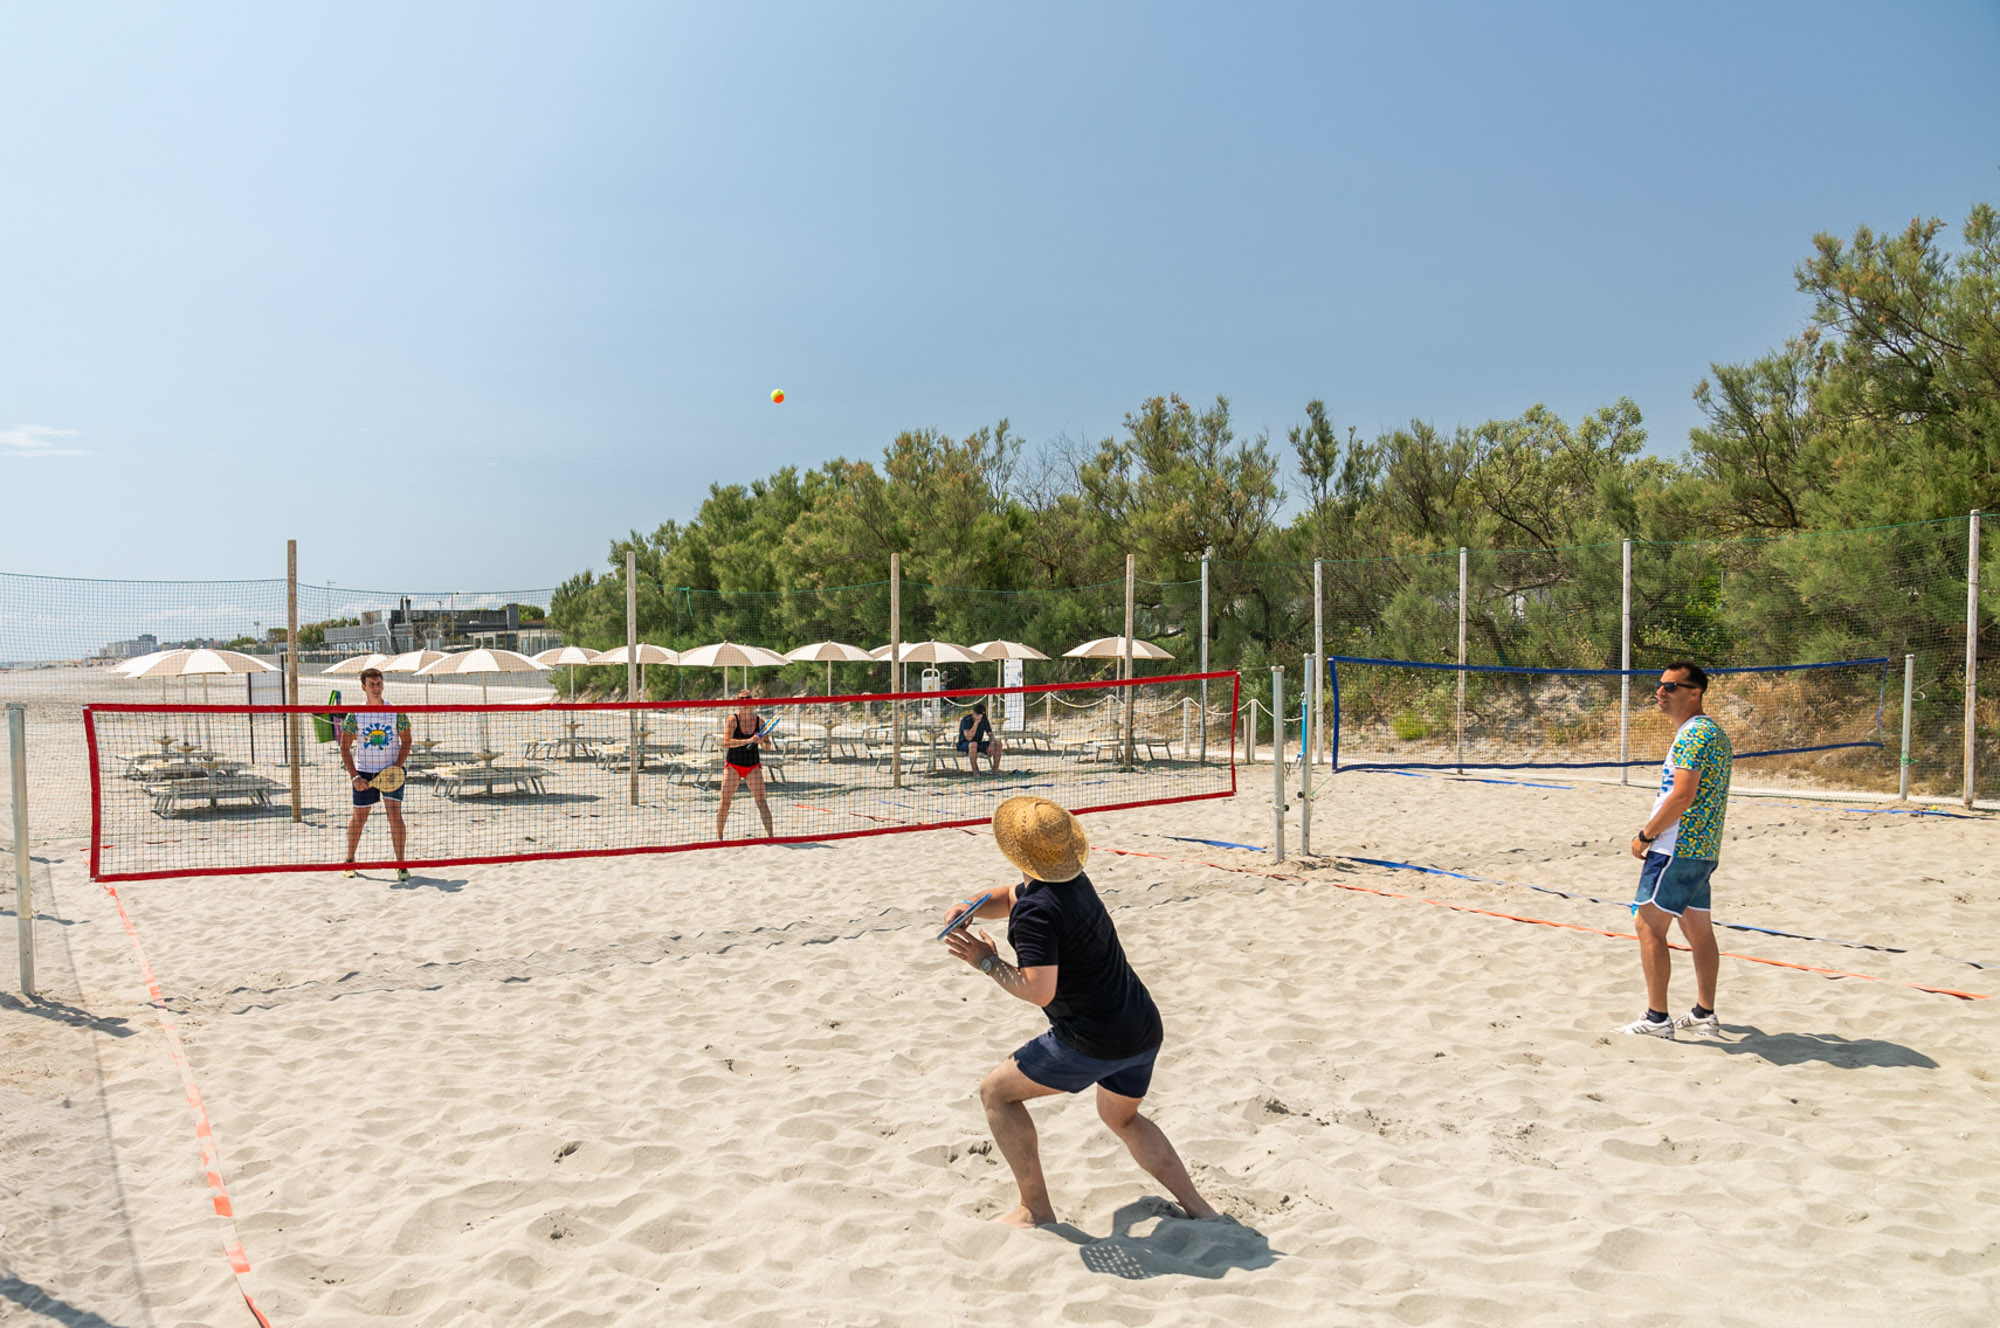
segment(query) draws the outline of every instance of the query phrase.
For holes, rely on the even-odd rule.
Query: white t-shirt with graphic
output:
[[[411,731],[407,718],[395,710],[349,712],[343,723],[343,733],[354,738],[352,749],[355,769],[363,775],[373,775],[394,764],[401,747],[401,739]]]

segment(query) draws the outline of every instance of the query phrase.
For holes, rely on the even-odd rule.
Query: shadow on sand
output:
[[[1120,1208],[1113,1217],[1111,1234],[1100,1240],[1065,1222],[1048,1228],[1077,1245],[1080,1260],[1087,1271],[1131,1281],[1176,1275],[1218,1280],[1231,1270],[1258,1270],[1274,1264],[1283,1254],[1272,1249],[1263,1234],[1229,1217],[1198,1222],[1184,1218],[1179,1208],[1161,1198],[1149,1196]],[[1150,1219],[1162,1219],[1146,1235],[1133,1235],[1135,1226]]]
[[[1791,1032],[1769,1033],[1749,1025],[1723,1025],[1723,1031],[1734,1036],[1735,1040],[1691,1039],[1689,1044],[1709,1047],[1733,1055],[1753,1055],[1775,1065],[1790,1066],[1814,1061],[1842,1068],[1881,1067],[1938,1068],[1938,1063],[1929,1056],[1901,1044],[1873,1038],[1850,1039],[1831,1034]]]

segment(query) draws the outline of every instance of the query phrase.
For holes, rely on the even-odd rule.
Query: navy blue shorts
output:
[[[1075,1093],[1094,1084],[1101,1085],[1112,1093],[1131,1098],[1142,1098],[1148,1090],[1159,1048],[1155,1047],[1133,1056],[1120,1059],[1103,1059],[1086,1056],[1071,1049],[1057,1039],[1052,1029],[1017,1050],[1014,1059],[1021,1072],[1037,1084],[1068,1093]]]
[[[991,743],[987,740],[981,740],[976,745],[978,754],[990,754]],[[960,738],[957,744],[957,751],[962,754],[968,752],[969,748],[968,739]]]
[[[1688,910],[1711,911],[1710,877],[1716,865],[1715,860],[1700,860],[1649,852],[1643,862],[1635,902],[1640,905],[1651,903],[1666,913],[1678,917]]]
[[[399,804],[403,801],[404,788],[387,793],[372,787],[364,791],[352,789],[352,803],[355,808],[373,807],[385,797]],[[379,772],[361,772],[363,776],[370,777]],[[353,783],[350,778],[350,790]]]

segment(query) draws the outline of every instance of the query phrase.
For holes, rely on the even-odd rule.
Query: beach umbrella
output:
[[[985,659],[996,661],[996,686],[1004,685],[1004,660],[1037,660],[1046,661],[1049,657],[1030,646],[1021,643],[1002,640],[994,640],[975,644],[970,648],[973,653]]]
[[[375,652],[371,652],[344,659],[322,670],[323,675],[357,675],[371,668],[386,671],[384,667],[394,657]]]
[[[680,657],[673,650],[650,643],[640,642],[633,650],[639,670],[639,694],[644,695],[645,668],[649,664],[676,664]],[[604,665],[622,665],[628,663],[628,647],[622,646],[598,654],[594,662]],[[629,696],[628,700],[637,699]]]
[[[429,665],[445,658],[444,652],[420,648],[397,655],[378,667],[386,674],[395,673],[418,674]],[[425,689],[425,704],[430,705],[431,679],[427,676],[423,678]],[[430,731],[429,716],[425,715],[425,734],[428,741]]]
[[[678,652],[677,664],[681,667],[718,667],[724,669],[723,689],[726,695],[728,689],[727,668],[778,667],[787,662],[786,658],[776,652],[756,646],[741,645],[724,641],[702,646],[686,651]]]
[[[850,644],[832,641],[821,641],[785,652],[785,659],[795,662],[823,662],[827,665],[826,678],[826,690],[828,695],[832,694],[832,667],[835,662],[869,662],[874,658],[868,651]]]
[[[1101,637],[1064,652],[1064,657],[1077,658],[1123,659],[1125,655],[1125,638],[1121,636]],[[1133,660],[1170,660],[1174,657],[1162,648],[1148,641],[1134,638],[1131,643],[1131,656]]]
[[[199,676],[202,680],[202,704],[208,704],[207,680],[210,676],[272,672],[278,671],[275,666],[241,652],[219,649],[183,649],[163,651],[131,661],[119,671],[135,681],[157,676],[163,680],[170,677],[185,678]]]
[[[591,664],[599,661],[598,653],[573,645],[565,645],[540,652],[532,657],[534,662],[548,668],[567,666],[569,670],[570,700],[574,702],[574,669],[577,664]]]
[[[899,657],[901,662],[974,664],[983,662],[984,657],[965,647],[947,642],[928,640],[922,642],[902,643]],[[869,653],[877,661],[888,661],[891,647],[886,644]]]
[[[418,670],[418,675],[428,679],[433,677],[479,675],[481,680],[481,705],[488,704],[487,676],[494,673],[531,673],[544,671],[544,667],[533,659],[514,651],[494,648],[479,648],[445,655]],[[482,749],[490,750],[486,714],[482,711],[480,717]]]

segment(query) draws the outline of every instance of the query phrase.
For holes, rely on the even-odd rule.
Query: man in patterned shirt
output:
[[[366,699],[366,708],[345,715],[340,732],[340,755],[351,782],[353,811],[347,830],[346,862],[352,864],[371,809],[380,802],[388,819],[395,858],[399,863],[406,857],[406,828],[402,815],[402,788],[389,792],[372,787],[370,778],[391,766],[403,766],[413,740],[407,716],[384,705],[384,676],[379,669],[367,668],[359,675]],[[409,870],[399,866],[396,875],[399,882],[411,880]],[[350,866],[343,874],[351,878],[356,874]]]
[[[1631,853],[1643,862],[1634,915],[1649,1006],[1643,1017],[1615,1031],[1673,1039],[1676,1028],[1708,1036],[1720,1032],[1714,1008],[1719,956],[1711,921],[1710,878],[1719,857],[1733,757],[1732,745],[1720,725],[1703,710],[1708,675],[1697,665],[1679,660],[1663,669],[1656,693],[1659,710],[1680,725],[1662,768],[1660,791],[1651,813],[1632,842]],[[1691,1011],[1671,1020],[1666,1013],[1672,960],[1668,941],[1669,923],[1676,919],[1692,954],[1698,996]]]

